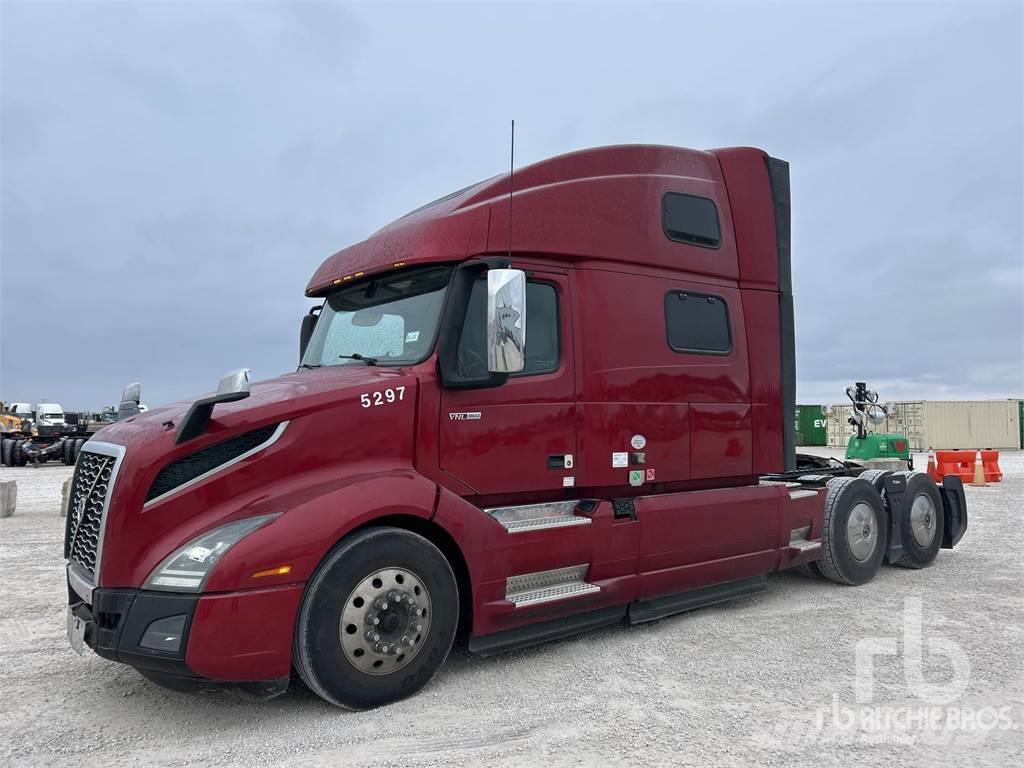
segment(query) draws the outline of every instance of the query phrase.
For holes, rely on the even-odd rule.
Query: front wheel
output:
[[[426,538],[401,528],[384,527],[367,529],[342,542],[320,565],[306,589],[297,621],[294,648],[295,667],[306,686],[333,704],[350,709],[368,709],[398,700],[414,694],[431,680],[446,658],[453,641],[458,619],[458,588],[452,569],[443,554]]]

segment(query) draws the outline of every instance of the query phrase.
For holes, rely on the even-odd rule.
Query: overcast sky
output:
[[[517,165],[594,144],[659,143],[698,147],[756,145],[791,162],[794,221],[793,242],[800,402],[838,402],[843,386],[864,377],[888,400],[1024,396],[1022,5],[814,5],[440,4],[100,3],[3,3],[2,7],[0,304],[0,398],[60,402],[70,410],[112,405],[126,382],[142,381],[143,399],[152,405],[209,391],[223,372],[246,365],[261,379],[295,368],[304,284],[323,258],[424,202],[506,169],[509,119],[517,120]]]

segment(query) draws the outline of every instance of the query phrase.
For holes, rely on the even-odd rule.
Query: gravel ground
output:
[[[0,520],[0,625],[6,650],[0,670],[0,765],[90,765],[103,760],[119,765],[313,766],[538,765],[851,765],[1024,765],[1024,526],[1024,453],[1003,452],[1004,482],[968,491],[970,530],[955,551],[942,551],[933,567],[917,572],[885,567],[871,584],[853,589],[782,573],[770,577],[768,593],[635,628],[618,627],[494,658],[477,660],[458,648],[430,687],[411,699],[375,711],[352,714],[334,709],[295,685],[285,696],[260,704],[243,703],[226,694],[195,696],[168,692],[145,681],[129,668],[72,652],[65,638],[65,591],[61,555],[60,483],[71,471],[61,466],[0,470],[0,480],[18,479],[19,505],[14,517]],[[891,642],[894,655],[875,655],[873,695],[865,702],[857,701],[855,649],[872,638]],[[921,635],[904,631],[906,606],[921,605]],[[923,692],[915,662],[921,656],[924,681],[950,690]]]

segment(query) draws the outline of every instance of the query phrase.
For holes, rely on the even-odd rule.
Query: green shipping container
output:
[[[800,446],[827,446],[827,418],[822,405],[796,405],[795,422],[796,444]]]

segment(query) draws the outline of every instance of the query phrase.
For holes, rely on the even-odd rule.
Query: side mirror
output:
[[[241,368],[228,373],[218,382],[218,386],[216,392],[216,396],[222,398],[228,395],[239,395],[248,396],[250,389],[250,379],[249,381],[250,370],[246,368]],[[222,399],[223,402],[229,402],[232,400]],[[235,397],[231,399],[242,399],[242,397]]]
[[[141,388],[139,383],[131,383],[125,387],[122,393],[117,415],[118,420],[130,417],[140,413],[139,407],[141,396]]]
[[[315,327],[317,321],[319,317],[320,307],[313,307],[302,319],[300,329],[299,352],[299,362],[301,363]]]
[[[487,272],[487,342],[488,370],[492,373],[517,373],[523,370],[525,362],[526,326],[526,277],[524,271],[512,269],[492,269]]]
[[[215,394],[194,401],[179,425],[176,433],[175,444],[179,444],[198,436],[204,432],[211,416],[214,407],[218,404],[238,401],[250,397],[250,369],[242,368],[228,373],[219,381]]]

